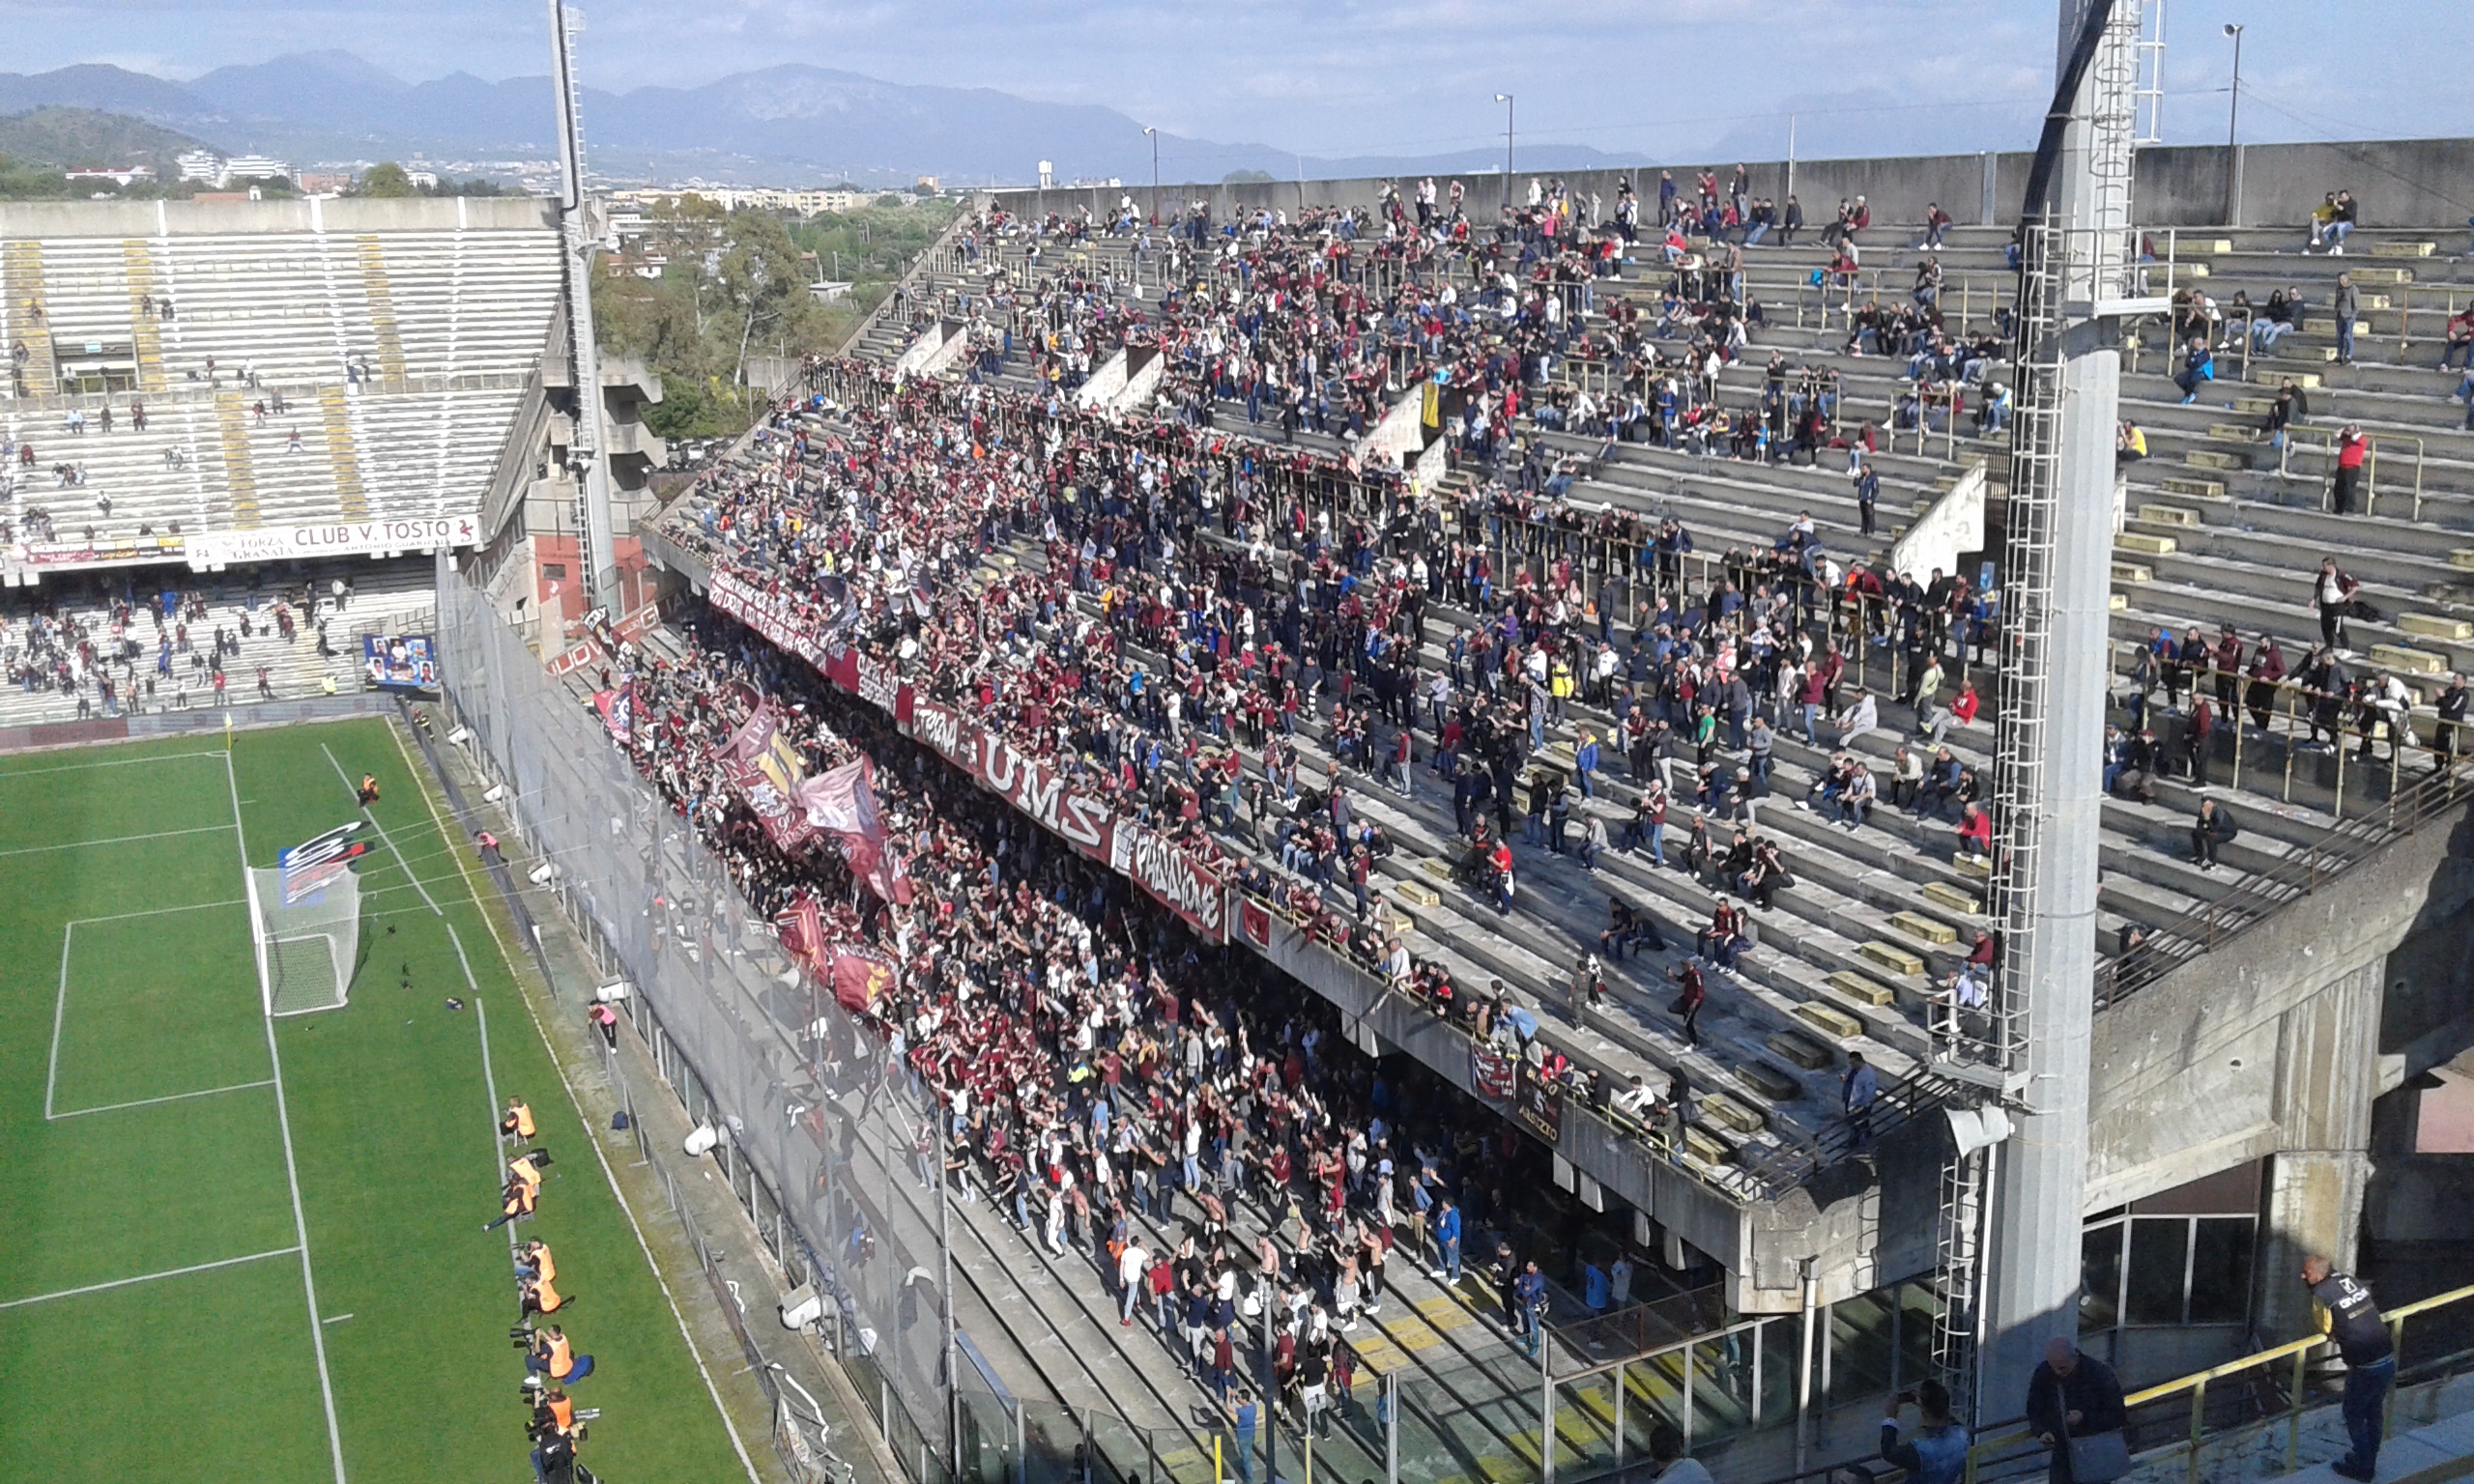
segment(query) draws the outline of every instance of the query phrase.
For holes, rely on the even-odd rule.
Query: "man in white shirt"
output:
[[[1146,1279],[1149,1267],[1149,1255],[1137,1241],[1129,1240],[1119,1255],[1117,1274],[1121,1289],[1121,1327],[1131,1327],[1133,1310]]]

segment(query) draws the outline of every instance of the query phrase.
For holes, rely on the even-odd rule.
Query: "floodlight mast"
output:
[[[615,619],[618,607],[612,506],[602,431],[601,383],[591,306],[591,265],[594,243],[587,218],[587,196],[572,37],[583,26],[583,14],[569,10],[562,0],[548,0],[554,57],[553,75],[561,155],[560,211],[562,245],[561,263],[568,313],[568,359],[576,404],[570,445],[570,467],[578,481],[587,607],[609,607]]]
[[[1992,911],[2002,936],[1993,1001],[1992,1061],[2014,1131],[2001,1147],[1985,1251],[1983,1344],[1971,1390],[2008,1394],[2025,1384],[2049,1338],[2076,1339],[2086,1162],[2101,812],[2101,756],[2108,672],[2112,535],[2123,320],[2166,307],[2134,292],[2132,192],[2141,0],[2061,0],[2057,95],[2024,204],[2018,304],[2018,391],[2004,546],[1995,790],[1996,856]]]

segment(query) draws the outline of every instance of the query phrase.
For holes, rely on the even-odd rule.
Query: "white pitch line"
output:
[[[217,824],[210,826],[55,843],[0,850],[0,858],[154,841],[177,837],[222,832],[234,826]]]
[[[271,1087],[274,1085],[272,1079],[254,1081],[154,1098],[58,1112],[46,1112],[47,1121],[57,1121],[82,1116],[131,1109],[235,1092]]]
[[[98,768],[135,765],[192,757],[216,757],[224,755],[215,751],[201,751],[93,761],[43,768],[0,770],[0,783],[14,778],[32,777],[73,771],[83,771]]]
[[[288,1246],[261,1252],[15,1299],[0,1301],[0,1310],[10,1309],[62,1299],[284,1256],[296,1251],[295,1247]]]
[[[399,867],[412,881],[434,914],[443,916],[443,910],[427,891],[417,875],[414,873],[403,856],[384,828],[364,807],[360,810],[398,863]],[[320,747],[348,791],[358,794],[349,775],[334,756],[331,749],[322,743]]]
[[[72,925],[103,923],[210,909],[247,905],[247,898],[226,899],[73,919]]]
[[[65,1018],[65,1004],[74,923],[64,925],[64,936],[46,1085],[44,1111],[46,1122],[51,1120],[56,1084],[60,1043]]]
[[[414,887],[435,915],[444,918],[444,911],[384,828],[364,807],[362,812]],[[477,983],[457,931],[451,922],[445,925],[457,955],[470,992],[477,992]],[[322,749],[348,791],[358,794],[349,775],[323,742]]]
[[[489,1116],[485,1123],[492,1130],[492,1169],[494,1183],[499,1179],[500,1157],[504,1152],[497,1132],[500,1105],[488,1040],[485,1004],[476,993],[473,1001],[476,1013],[485,1081],[485,1092],[489,1104]],[[511,1220],[504,1227],[511,1258],[518,1244]]]
[[[319,1372],[335,1484],[347,1484],[336,1406],[326,1354],[310,1252],[307,1244],[305,1217],[289,1121],[273,1015],[270,1013],[263,1016],[279,1127],[282,1138],[311,1336]],[[236,774],[226,752],[225,768],[242,868],[245,878],[248,870],[245,824],[241,813]]]

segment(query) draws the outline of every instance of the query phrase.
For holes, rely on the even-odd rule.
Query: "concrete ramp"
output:
[[[1156,346],[1138,346],[1119,350],[1098,368],[1074,393],[1076,405],[1082,410],[1125,414],[1143,408],[1156,394],[1165,375],[1165,357]]]
[[[1099,411],[1113,407],[1117,396],[1126,388],[1128,378],[1128,353],[1121,350],[1112,355],[1086,379],[1074,392],[1075,406],[1085,411]]]
[[[1118,413],[1129,413],[1146,406],[1155,398],[1164,380],[1167,357],[1157,346],[1129,348],[1124,354],[1128,368],[1125,385],[1112,405]]]
[[[1426,432],[1423,422],[1423,386],[1413,387],[1388,410],[1371,430],[1360,440],[1355,451],[1359,466],[1412,469],[1426,444]]]
[[[938,375],[951,367],[961,357],[968,342],[967,327],[963,321],[940,320],[927,328],[896,360],[892,369],[897,377],[916,375]]]
[[[1983,550],[1986,542],[1986,499],[1989,480],[1987,467],[1980,464],[1967,471],[1948,491],[1940,494],[1893,544],[1888,564],[1898,573],[1922,584],[1935,569],[1946,574],[1957,572],[1960,555]]]

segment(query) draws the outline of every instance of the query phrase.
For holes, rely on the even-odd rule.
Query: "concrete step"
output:
[[[2400,614],[2397,627],[2420,636],[2459,642],[2474,640],[2474,621],[2445,615],[2410,613]]]

